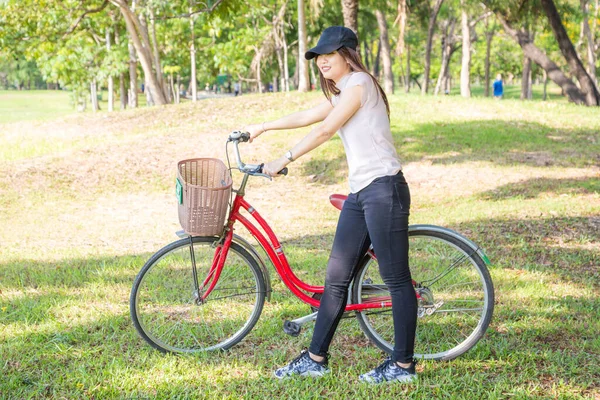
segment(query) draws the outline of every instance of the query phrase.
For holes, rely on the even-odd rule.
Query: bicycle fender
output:
[[[409,225],[409,231],[415,231],[421,229],[425,229],[434,231],[446,234],[453,237],[458,240],[464,243],[478,254],[487,266],[490,266],[491,264],[490,260],[484,252],[482,248],[469,239],[457,232],[448,228],[443,227],[434,225],[422,224],[415,225]]]

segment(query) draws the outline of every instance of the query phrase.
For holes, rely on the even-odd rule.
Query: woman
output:
[[[361,380],[373,383],[392,381],[408,382],[416,379],[413,355],[417,313],[417,305],[408,264],[408,224],[410,196],[393,143],[390,128],[388,101],[382,89],[373,76],[368,73],[356,51],[358,40],[353,31],[344,27],[334,26],[324,30],[317,45],[305,54],[306,59],[316,58],[322,88],[327,100],[312,109],[295,113],[276,120],[248,126],[243,128],[250,133],[252,141],[268,130],[299,128],[320,122],[310,133],[281,157],[264,165],[264,172],[274,177],[287,165],[328,140],[338,131],[345,149],[349,167],[349,181],[351,192],[341,212],[327,268],[325,285],[310,347],[287,365],[275,371],[275,377],[282,378],[298,375],[305,376],[321,376],[328,373],[328,349],[345,307],[349,285],[357,272],[358,262],[372,243],[378,259],[380,273],[391,293],[395,338],[393,355],[377,368],[360,376]]]

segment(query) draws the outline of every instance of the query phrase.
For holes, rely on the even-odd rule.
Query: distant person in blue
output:
[[[495,81],[493,83],[493,94],[494,98],[499,99],[503,98],[503,86],[502,75],[498,74]]]

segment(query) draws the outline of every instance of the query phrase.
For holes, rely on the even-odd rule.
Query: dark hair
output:
[[[356,71],[363,72],[369,75],[376,87],[385,104],[387,113],[389,119],[390,113],[390,109],[386,94],[376,79],[367,69],[362,62],[359,54],[354,49],[343,47],[336,51],[350,64],[351,71],[355,72]],[[331,102],[331,97],[339,95],[340,91],[336,86],[333,80],[324,78],[319,68],[319,77],[322,90],[327,99]]]

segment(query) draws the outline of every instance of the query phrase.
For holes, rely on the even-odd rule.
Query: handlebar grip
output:
[[[286,167],[285,167],[280,171],[277,173],[281,175],[287,176],[288,172],[288,168]]]
[[[240,141],[241,142],[248,142],[250,138],[250,134],[247,132],[241,132]]]

